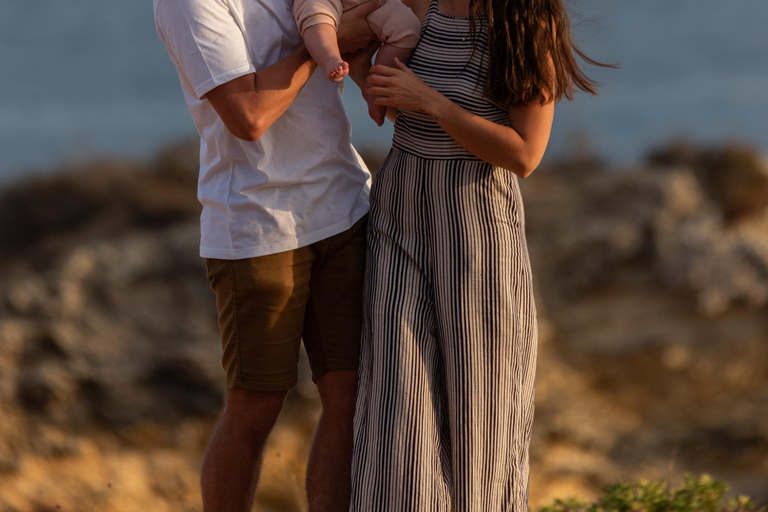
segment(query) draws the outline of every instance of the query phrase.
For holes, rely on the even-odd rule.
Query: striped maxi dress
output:
[[[364,331],[355,422],[351,512],[526,512],[529,473],[528,452],[534,409],[534,384],[537,347],[537,327],[530,266],[524,231],[523,206],[515,174],[484,162],[465,151],[425,113],[399,111],[392,148],[372,184],[368,236],[369,252],[366,276]],[[485,95],[477,79],[486,75],[485,31],[477,27],[478,50],[473,53],[468,20],[442,14],[433,0],[422,27],[422,38],[408,66],[429,85],[469,111],[497,123],[508,125],[508,110]]]

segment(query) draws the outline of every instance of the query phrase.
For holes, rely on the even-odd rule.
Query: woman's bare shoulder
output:
[[[428,11],[431,0],[402,0],[402,3],[409,7],[419,19],[422,23],[425,17]]]

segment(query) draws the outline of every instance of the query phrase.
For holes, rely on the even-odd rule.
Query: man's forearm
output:
[[[367,71],[370,66],[370,65],[365,67],[359,66],[351,66],[350,69],[349,76],[352,80],[362,91],[366,85],[366,82],[368,73]]]
[[[218,87],[207,94],[207,98],[232,134],[239,138],[250,141],[258,140],[291,105],[316,68],[316,64],[311,58],[307,49],[302,46],[284,58],[259,72],[235,79]]]
[[[260,71],[254,77],[254,84],[253,101],[247,104],[250,109],[250,113],[259,120],[259,124],[265,132],[288,109],[311,76],[317,65],[303,45],[287,57]]]

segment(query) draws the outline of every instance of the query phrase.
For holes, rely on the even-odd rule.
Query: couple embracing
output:
[[[556,101],[578,88],[594,93],[596,85],[579,70],[563,0],[411,0],[401,1],[279,0],[155,0],[156,27],[179,73],[184,95],[201,138],[198,197],[202,203],[200,251],[216,298],[227,388],[225,409],[207,450],[202,475],[204,512],[245,512],[251,510],[265,444],[289,389],[296,384],[300,342],[304,342],[323,407],[308,465],[306,488],[311,512],[359,511],[524,512],[527,508],[529,443],[533,418],[537,326],[518,177],[527,177],[539,164],[547,145]],[[350,125],[343,107],[341,77],[348,74],[359,87],[377,124],[387,117],[396,124],[392,148],[369,189],[370,175],[350,142]]]

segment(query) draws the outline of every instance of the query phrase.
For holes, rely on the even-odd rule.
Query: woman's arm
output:
[[[554,104],[514,107],[509,110],[510,126],[503,126],[473,114],[426,85],[399,60],[396,68],[374,66],[368,79],[373,94],[379,97],[375,103],[407,110],[422,111],[432,116],[445,132],[470,153],[489,163],[507,169],[524,179],[534,171],[542,159],[549,139],[554,113]]]
[[[554,102],[543,105],[512,107],[509,112],[509,127],[500,125],[471,113],[439,93],[434,92],[427,101],[425,109],[454,140],[472,154],[491,164],[510,170],[522,178],[528,177],[539,165],[547,147],[554,115]]]

